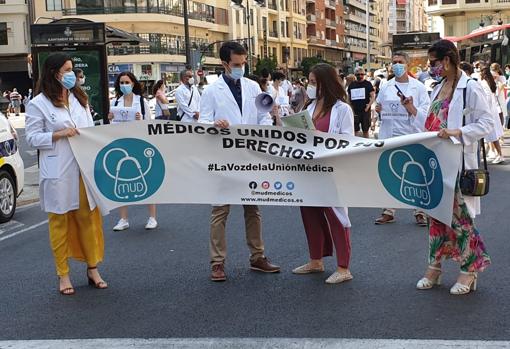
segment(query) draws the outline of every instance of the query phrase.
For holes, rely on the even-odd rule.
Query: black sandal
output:
[[[90,286],[94,286],[97,289],[107,289],[108,287],[107,283],[103,281],[98,282],[96,283],[89,275],[88,271],[91,270],[97,269],[97,265],[96,267],[88,267],[87,270],[88,283]]]

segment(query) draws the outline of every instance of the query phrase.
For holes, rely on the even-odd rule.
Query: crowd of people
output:
[[[176,92],[178,121],[209,124],[222,129],[234,125],[262,125],[279,127],[282,117],[305,110],[309,113],[317,130],[334,134],[348,134],[368,137],[375,118],[380,125],[378,138],[388,138],[428,131],[436,132],[443,139],[453,137],[463,144],[462,161],[466,169],[478,168],[478,141],[485,137],[499,160],[503,160],[500,144],[506,113],[500,99],[504,74],[497,65],[486,66],[479,61],[472,71],[469,64],[461,62],[456,48],[449,40],[439,40],[428,49],[429,68],[426,73],[434,82],[431,93],[422,82],[409,73],[409,56],[403,52],[393,53],[389,76],[368,79],[363,68],[357,68],[353,77],[344,77],[328,64],[320,63],[313,67],[307,77],[289,82],[283,71],[265,72],[259,76],[244,77],[247,55],[245,48],[236,42],[225,42],[219,51],[224,72],[218,79],[202,91],[196,88],[192,71],[185,68],[180,75],[181,84]],[[49,216],[50,241],[60,282],[59,290],[62,295],[75,294],[69,275],[68,257],[87,263],[87,276],[91,285],[99,289],[109,287],[96,269],[104,255],[103,228],[100,213],[82,178],[67,138],[79,135],[79,128],[93,125],[87,96],[80,87],[80,77],[73,69],[71,57],[56,52],[45,61],[35,97],[27,106],[26,127],[28,144],[39,150],[41,206]],[[443,260],[450,258],[457,262],[460,270],[457,281],[450,290],[452,295],[467,294],[476,288],[478,274],[490,264],[490,258],[473,220],[480,212],[480,199],[462,194],[457,180],[452,220],[449,226],[418,210],[414,212],[416,223],[429,229],[428,267],[416,286],[421,291],[440,284]],[[353,279],[350,269],[351,250],[350,233],[352,228],[347,207],[301,207],[300,211],[309,249],[309,261],[293,270],[297,275],[325,272],[323,257],[336,254],[336,270],[324,281],[332,285]],[[227,277],[225,266],[227,247],[225,229],[231,207],[219,201],[212,206],[210,222],[210,260],[212,281],[225,281]],[[276,273],[281,269],[265,256],[260,210],[256,205],[244,205],[246,240],[250,253],[250,269],[261,272]],[[140,84],[131,72],[121,72],[115,82],[116,97],[111,101],[111,106],[133,107],[136,111],[136,120],[150,119],[149,108]],[[169,119],[164,82],[160,81],[153,88],[157,100],[156,119]],[[270,112],[258,109],[254,100],[263,92],[271,95],[275,104]],[[395,209],[384,208],[381,216],[375,220],[376,225],[395,222]],[[121,208],[119,221],[112,230],[119,231],[130,228],[127,208]],[[149,205],[146,229],[157,229],[156,205]],[[113,121],[114,116],[111,112],[108,117]]]

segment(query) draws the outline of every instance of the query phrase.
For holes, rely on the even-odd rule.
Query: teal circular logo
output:
[[[96,158],[94,169],[94,176],[96,184],[103,195],[112,201],[129,203],[143,200],[154,194],[159,188],[163,182],[165,174],[165,166],[164,161],[160,153],[155,146],[143,140],[131,138],[125,138],[114,141],[102,149]]]
[[[412,144],[385,151],[379,158],[378,167],[379,176],[386,190],[396,199],[404,203],[426,209],[432,209],[438,206],[441,201],[443,194],[443,185],[442,174],[438,159],[433,151],[420,144]]]

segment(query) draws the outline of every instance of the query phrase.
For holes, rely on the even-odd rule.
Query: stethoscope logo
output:
[[[393,149],[387,150],[380,156],[378,167],[379,175],[383,185],[392,196],[402,202],[412,206],[427,209],[431,209],[437,206],[441,202],[443,193],[443,185],[442,174],[438,159],[434,152],[420,144],[413,144]]]
[[[437,161],[433,158],[429,159],[429,165],[432,172],[431,178],[427,179],[427,173],[424,166],[420,163],[414,160],[413,156],[407,150],[397,150],[392,152],[389,158],[389,167],[392,172],[400,181],[400,194],[403,199],[414,204],[419,200],[420,205],[429,205],[431,200],[430,189],[430,185],[434,182],[435,176],[435,171],[437,168]],[[402,169],[402,174],[400,175],[395,171],[392,160],[397,153],[401,153],[408,157],[409,161],[406,161]],[[405,177],[409,169],[414,167],[416,171],[417,169],[422,177],[422,181],[420,183],[414,182]]]
[[[101,150],[96,158],[94,171],[96,183],[102,194],[111,200],[119,202],[134,202],[142,200],[152,195],[158,190],[162,183],[164,178],[165,168],[163,159],[157,148],[142,139],[121,139],[113,142]]]

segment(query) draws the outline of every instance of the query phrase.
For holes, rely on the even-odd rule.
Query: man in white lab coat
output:
[[[177,114],[182,122],[193,122],[197,121],[199,117],[200,99],[200,94],[197,87],[195,85],[193,74],[191,70],[183,70],[180,74],[181,85],[177,88],[175,94],[177,105]]]
[[[394,52],[392,59],[392,70],[395,77],[382,86],[376,100],[376,111],[379,113],[381,121],[378,139],[385,139],[405,135],[422,132],[424,131],[427,115],[430,104],[430,100],[426,88],[422,83],[408,75],[408,67],[409,57],[407,53],[403,52]],[[395,209],[385,208],[380,218],[375,219],[375,224],[383,224],[395,222]],[[417,224],[421,226],[427,226],[426,214],[416,209],[414,213]]]
[[[204,92],[201,99],[199,122],[211,124],[221,128],[227,128],[231,125],[241,124],[248,125],[272,125],[272,120],[269,113],[259,112],[255,105],[255,99],[261,92],[259,85],[255,82],[243,77],[247,54],[246,50],[238,42],[224,42],[220,50],[220,58],[225,71],[220,78],[208,87]],[[210,233],[211,281],[225,281],[226,277],[224,269],[226,250],[225,228],[230,208],[230,205],[214,205],[212,209]],[[264,254],[264,247],[261,231],[261,216],[257,205],[243,205],[246,230],[246,238],[250,253],[250,264],[252,270],[270,273],[280,272],[280,267],[271,264]]]

